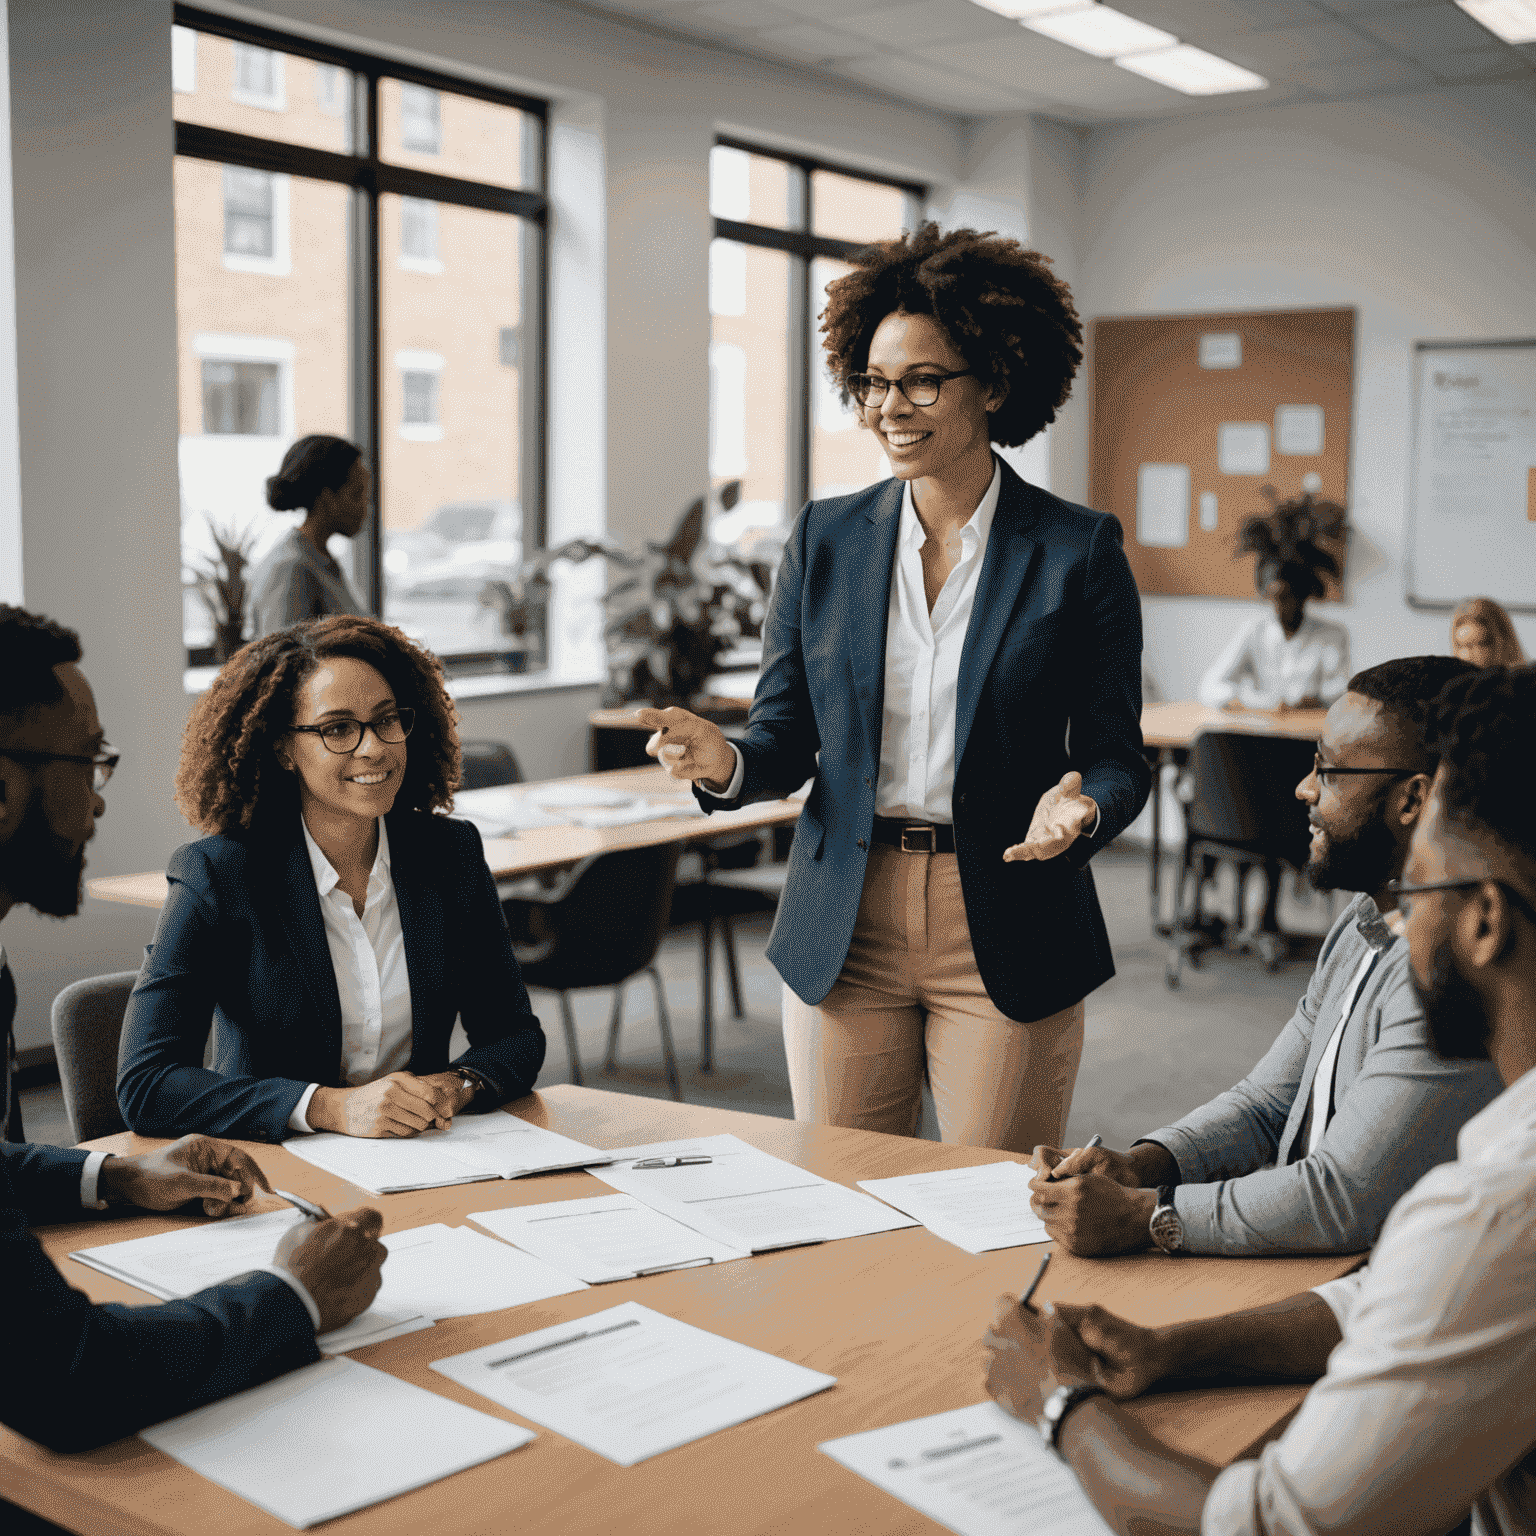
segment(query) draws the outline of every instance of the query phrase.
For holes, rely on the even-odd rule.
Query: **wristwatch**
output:
[[[1181,1252],[1184,1246],[1184,1235],[1181,1221],[1174,1206],[1174,1185],[1164,1185],[1157,1188],[1156,1205],[1149,1222],[1149,1233],[1154,1244],[1165,1253],[1172,1255]]]
[[[482,1090],[489,1090],[489,1085],[486,1079],[474,1070],[462,1066],[453,1068],[459,1076],[470,1085],[474,1091],[471,1095],[471,1103],[475,1094]]]
[[[1044,1401],[1037,1429],[1045,1446],[1060,1457],[1059,1437],[1061,1429],[1067,1415],[1073,1408],[1090,1397],[1104,1394],[1104,1387],[1088,1382],[1079,1382],[1060,1386]]]

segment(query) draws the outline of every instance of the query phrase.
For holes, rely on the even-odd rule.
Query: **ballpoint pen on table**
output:
[[[699,1165],[712,1163],[712,1157],[703,1155],[685,1155],[674,1157],[659,1157],[637,1161],[631,1165],[635,1169],[652,1169]]]
[[[1102,1135],[1095,1133],[1081,1150],[1085,1151],[1102,1145]],[[1051,1182],[1055,1180],[1061,1164],[1057,1164],[1055,1168],[1049,1171],[1046,1178],[1046,1182]],[[1068,1159],[1063,1158],[1063,1163]]]
[[[1048,1250],[1043,1256],[1033,1279],[1024,1294],[1019,1304],[1022,1309],[1031,1310],[1029,1304],[1049,1265],[1052,1255]]]
[[[283,1190],[274,1188],[271,1193],[301,1211],[305,1216],[315,1220],[323,1221],[332,1219],[330,1213],[317,1203]]]

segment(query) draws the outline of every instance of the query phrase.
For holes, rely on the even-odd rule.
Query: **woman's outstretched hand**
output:
[[[724,792],[736,771],[736,755],[719,727],[677,706],[664,709],[646,708],[637,712],[636,720],[654,730],[646,745],[647,754],[656,759],[671,777],[696,782],[717,793]]]
[[[1036,807],[1024,841],[1006,848],[1003,857],[1005,861],[1049,859],[1058,856],[1093,825],[1098,813],[1097,803],[1082,793],[1082,775],[1073,770],[1062,777],[1060,782],[1042,795]]]

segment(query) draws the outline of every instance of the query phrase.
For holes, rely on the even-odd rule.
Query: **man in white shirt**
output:
[[[1122,1532],[1200,1531],[1206,1536],[1443,1536],[1470,1511],[1473,1536],[1511,1536],[1536,1529],[1536,1059],[1536,804],[1528,788],[1536,749],[1536,668],[1481,672],[1450,684],[1441,700],[1441,763],[1397,893],[1405,916],[1411,968],[1438,1052],[1450,1058],[1491,1058],[1507,1090],[1462,1129],[1458,1160],[1432,1170],[1394,1207],[1367,1269],[1265,1309],[1161,1329],[1140,1329],[1095,1307],[1022,1308],[1005,1296],[993,1325],[988,1389],[1011,1413],[1040,1422],[1048,1442],[1071,1464],[1099,1509]],[[1166,1377],[1319,1378],[1284,1434],[1259,1455],[1222,1470],[1166,1449],[1114,1402]]]

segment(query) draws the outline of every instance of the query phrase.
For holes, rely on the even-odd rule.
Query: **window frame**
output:
[[[817,346],[813,267],[818,257],[849,261],[868,245],[814,233],[814,172],[825,172],[896,189],[904,194],[903,229],[914,230],[923,218],[929,189],[922,184],[844,164],[756,143],[722,133],[715,136],[714,145],[781,162],[790,168],[788,228],[712,216],[713,238],[783,252],[791,258],[791,278],[787,330],[789,340],[785,503],[787,520],[809,500],[811,485],[811,454],[816,406],[814,369]]]
[[[341,153],[179,120],[175,123],[175,155],[346,186],[352,193],[350,296],[351,392],[350,431],[372,473],[374,489],[362,541],[368,605],[376,616],[383,613],[384,583],[380,483],[383,438],[401,424],[383,421],[382,282],[379,199],[387,193],[514,215],[520,221],[522,305],[519,452],[524,548],[532,553],[547,545],[548,247],[548,102],[462,77],[299,36],[179,2],[173,6],[173,25],[341,68],[350,78],[351,142],[367,148]],[[523,189],[514,189],[391,163],[380,158],[379,84],[385,78],[520,110],[531,123],[523,135]]]

